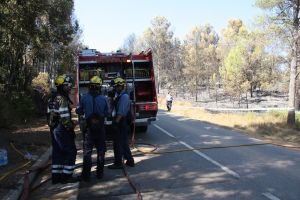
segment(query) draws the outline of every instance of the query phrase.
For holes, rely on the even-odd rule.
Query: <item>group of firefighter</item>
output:
[[[82,128],[83,134],[83,162],[81,176],[73,176],[77,152],[75,141],[75,134],[74,129],[76,125],[71,117],[71,106],[72,102],[69,97],[72,86],[72,77],[65,75],[60,75],[55,79],[55,83],[57,90],[52,95],[48,102],[48,124],[50,128],[52,143],[52,184],[63,183],[68,183],[80,181],[90,181],[92,162],[92,153],[94,146],[97,152],[96,177],[100,180],[103,176],[105,160],[106,144],[106,137],[104,124],[106,117],[112,116],[114,163],[108,166],[109,169],[123,169],[123,160],[126,160],[125,164],[133,168],[135,164],[128,142],[128,134],[130,127],[127,117],[130,110],[131,102],[129,96],[125,90],[126,82],[121,78],[117,78],[112,81],[112,85],[114,89],[111,95],[107,97],[101,94],[102,81],[100,77],[94,76],[90,79],[89,86],[89,91],[81,97],[79,105],[76,109],[76,113],[81,116],[84,116],[86,128]]]

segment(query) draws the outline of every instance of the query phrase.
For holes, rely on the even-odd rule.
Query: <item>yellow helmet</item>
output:
[[[102,85],[102,79],[101,78],[97,76],[93,76],[90,80],[90,84],[98,85]]]
[[[124,79],[117,77],[119,78],[114,79],[114,85],[117,86],[125,86],[126,83]]]
[[[68,76],[65,74],[59,76],[55,79],[55,83],[56,87],[63,85],[73,86],[72,85],[72,77]]]

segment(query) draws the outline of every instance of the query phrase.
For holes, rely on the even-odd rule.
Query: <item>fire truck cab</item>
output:
[[[152,58],[152,54],[150,50],[136,54],[131,54],[119,52],[111,53],[101,53],[93,49],[84,49],[79,54],[78,59],[76,97],[76,103],[78,104],[82,95],[88,92],[88,87],[89,81],[92,76],[96,75],[102,78],[103,82],[101,90],[101,94],[108,96],[112,90],[111,81],[117,77],[120,77],[126,80],[126,90],[130,97],[135,116],[135,121],[134,122],[139,131],[146,132],[147,128],[151,121],[155,121],[158,109],[157,98],[155,84],[154,72]],[[112,124],[111,117],[108,117],[105,122],[106,126],[110,126]]]

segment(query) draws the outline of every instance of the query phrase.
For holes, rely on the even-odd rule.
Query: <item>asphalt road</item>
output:
[[[241,199],[246,200],[300,200],[300,152],[273,145],[237,132],[199,121],[172,115],[161,110],[158,115],[158,120],[151,125],[146,133],[140,133],[136,135],[136,142],[153,144],[157,147],[156,154],[139,154],[135,156],[136,167],[127,169],[130,179],[140,193],[143,199],[194,199],[223,200]],[[137,199],[137,195],[125,177],[122,170],[110,170],[105,167],[104,178],[100,181],[93,177],[91,182],[56,186],[44,186],[34,199],[41,199],[45,195],[49,199]],[[107,157],[113,156],[111,150],[107,152]],[[79,153],[78,162],[82,159]],[[137,145],[140,149],[143,145]]]

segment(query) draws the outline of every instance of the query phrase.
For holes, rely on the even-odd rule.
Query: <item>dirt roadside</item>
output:
[[[21,169],[15,172],[11,172],[29,162],[21,154],[25,155],[28,151],[33,157],[40,157],[50,146],[51,142],[49,130],[45,118],[40,118],[15,126],[10,129],[0,129],[0,148],[4,148],[7,150],[8,158],[8,164],[4,166],[0,166],[0,178],[7,174],[9,175],[0,181],[0,196],[4,196],[12,189],[16,189],[19,185],[19,180],[23,177],[25,172],[30,166],[34,164],[34,161],[25,166]]]
[[[204,107],[193,107],[192,103],[187,101],[176,100],[173,104],[170,114],[173,114],[204,122],[210,124],[215,125],[234,130],[249,136],[262,140],[267,143],[271,143],[275,145],[281,146],[295,150],[300,152],[300,136],[298,128],[291,128],[284,125],[286,117],[284,119],[284,123],[276,121],[272,121],[268,120],[264,122],[257,122],[247,123],[243,123],[241,119],[244,119],[243,116],[247,115],[247,113],[241,114],[228,114],[224,113],[214,114],[204,111]],[[167,110],[164,97],[158,97],[159,108],[163,110]],[[255,113],[248,113],[248,118],[256,118]]]

